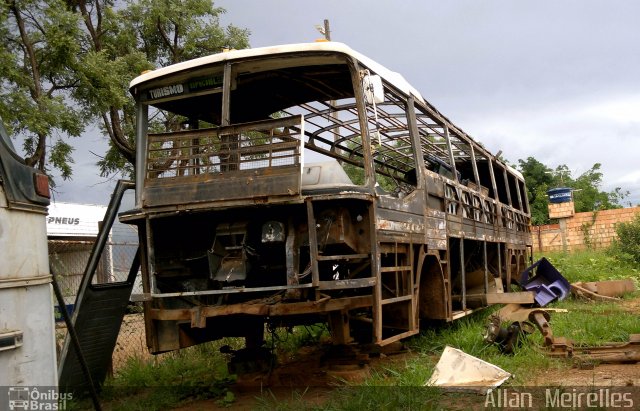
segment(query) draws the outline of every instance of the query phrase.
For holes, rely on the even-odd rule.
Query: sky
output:
[[[399,72],[433,105],[458,126],[494,153],[501,151],[504,158],[513,163],[531,156],[550,167],[566,164],[576,177],[600,162],[604,176],[602,189],[609,191],[619,187],[632,193],[624,202],[624,206],[640,204],[640,27],[640,2],[630,0],[530,1],[498,0],[407,0],[403,1],[323,0],[312,2],[296,0],[219,0],[214,4],[227,10],[220,22],[249,29],[251,47],[308,42],[323,37],[314,27],[329,19],[332,40],[342,42],[390,69]],[[76,151],[75,175],[72,181],[59,184],[57,200],[100,204],[107,203],[114,183],[97,177],[96,157],[88,151],[99,152],[103,139],[94,131]]]

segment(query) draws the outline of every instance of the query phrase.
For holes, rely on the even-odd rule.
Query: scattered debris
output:
[[[550,319],[550,315],[545,311],[540,310],[530,311],[529,320],[534,323],[541,333],[544,339],[544,346],[551,346],[554,342],[552,330],[548,322]]]
[[[585,347],[575,346],[573,342],[563,337],[554,337],[549,321],[550,317],[549,312],[568,312],[563,309],[537,308],[525,308],[518,304],[508,304],[491,316],[483,332],[483,338],[486,343],[499,345],[502,352],[508,354],[512,353],[520,340],[527,335],[532,333],[534,324],[544,337],[544,346],[548,348],[548,355],[554,357],[572,358],[581,366],[591,367],[598,363],[631,363],[640,362],[640,334],[630,334],[629,342],[621,343],[606,342],[602,345]],[[611,299],[616,298],[607,296],[599,296]],[[612,288],[601,287],[606,291]]]
[[[554,337],[550,323],[550,312],[569,312],[565,309],[541,308],[552,301],[564,299],[570,292],[578,297],[599,301],[619,301],[623,294],[636,291],[636,286],[631,279],[590,282],[580,282],[569,284],[546,259],[542,258],[524,271],[519,281],[522,288],[535,293],[535,301],[540,307],[526,307],[520,304],[507,304],[491,316],[483,331],[483,340],[489,344],[497,344],[503,353],[511,355],[521,339],[534,332],[534,326],[540,331],[544,339],[544,346],[548,348],[547,355],[558,358],[572,358],[580,369],[593,369],[598,363],[633,363],[640,362],[640,334],[631,334],[628,342],[622,343],[609,342],[596,346],[576,346],[573,341],[563,337]],[[437,375],[440,380],[448,380]],[[435,371],[432,380],[436,378]]]
[[[524,307],[519,304],[508,304],[495,313],[504,321],[512,322],[517,321],[527,321],[531,313],[535,311],[556,312],[565,313],[569,311],[567,309],[553,308],[539,308],[541,307],[531,308]]]
[[[625,293],[637,291],[635,285],[631,279],[625,279],[623,280],[613,280],[593,282],[578,282],[571,284],[571,291],[575,296],[598,301],[617,301]]]
[[[593,362],[604,363],[631,363],[640,362],[640,334],[631,334],[629,337],[629,342],[619,343],[606,343],[600,346],[580,347],[574,346],[573,342],[561,337],[556,337],[550,347],[550,352],[547,354],[554,357],[559,357],[572,358],[581,363]]]
[[[556,300],[563,300],[569,294],[571,287],[569,283],[546,258],[543,257],[522,272],[519,284],[524,290],[536,292],[535,302],[542,307]]]
[[[499,316],[495,314],[489,317],[489,321],[485,327],[483,334],[483,340],[488,344],[497,344],[502,352],[506,354],[510,354],[514,352],[514,348],[519,344],[523,337],[535,331],[533,327],[530,323],[526,322],[515,321],[506,327],[502,325],[503,321]]]
[[[506,354],[512,354],[514,349],[523,338],[535,331],[534,325],[539,329],[545,339],[545,346],[551,345],[553,340],[551,328],[548,323],[550,319],[549,312],[553,311],[558,312],[569,312],[565,309],[543,308],[526,308],[519,304],[508,304],[491,316],[483,332],[483,340],[488,344],[497,344],[502,352]]]
[[[449,346],[446,346],[437,364],[431,377],[425,385],[440,387],[448,391],[462,391],[473,392],[485,395],[495,388],[499,386],[509,378],[511,374],[494,365]]]

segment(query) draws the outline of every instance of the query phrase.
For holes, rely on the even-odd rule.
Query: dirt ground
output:
[[[601,364],[596,366],[592,369],[580,369],[576,367],[566,370],[546,370],[537,375],[533,376],[532,384],[538,386],[590,386],[601,387],[614,386],[618,387],[625,386],[629,386],[640,387],[640,363],[633,364]]]
[[[393,344],[389,347],[385,347],[380,355],[376,354],[366,361],[362,360],[363,355],[357,355],[344,360],[331,358],[333,353],[329,352],[327,347],[303,347],[285,363],[278,365],[270,374],[260,373],[242,375],[231,388],[235,396],[233,404],[229,407],[219,404],[217,400],[204,400],[191,402],[176,409],[181,411],[204,410],[222,410],[226,409],[241,410],[252,410],[259,406],[262,401],[277,402],[295,402],[303,398],[304,404],[309,406],[320,405],[326,402],[332,391],[347,381],[356,383],[369,377],[371,370],[384,365],[389,366],[395,363],[407,360],[413,353],[409,352],[403,348],[402,344]]]
[[[273,402],[294,402],[304,398],[304,404],[311,406],[325,403],[333,391],[341,384],[340,380],[358,381],[367,378],[371,369],[382,366],[388,366],[394,363],[401,363],[410,358],[411,352],[403,351],[396,346],[379,357],[374,358],[366,365],[348,364],[332,363],[322,359],[316,348],[303,348],[288,362],[279,366],[268,375],[249,375],[241,378],[231,389],[236,396],[230,408],[237,410],[251,410],[264,405],[264,397]],[[640,363],[632,364],[600,364],[584,370],[577,366],[567,369],[547,369],[530,376],[531,386],[600,387],[640,387]],[[214,400],[202,400],[186,404],[176,410],[215,410],[230,409]],[[640,297],[621,301],[622,308],[626,311],[640,315]]]

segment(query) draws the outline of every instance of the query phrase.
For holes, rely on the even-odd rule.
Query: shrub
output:
[[[635,264],[640,264],[640,214],[637,214],[633,220],[629,222],[621,222],[616,225],[616,231],[618,239],[613,244],[613,249],[618,253],[623,254],[625,258],[632,260]]]

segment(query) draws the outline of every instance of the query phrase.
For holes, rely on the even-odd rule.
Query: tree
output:
[[[134,138],[135,122],[133,101],[128,91],[128,83],[142,71],[220,51],[224,47],[243,48],[248,46],[248,31],[234,26],[221,27],[218,20],[224,9],[214,7],[210,0],[121,0],[55,0],[51,1],[23,0],[2,0],[0,19],[0,35],[3,43],[0,47],[0,78],[3,84],[0,105],[0,114],[14,131],[23,135],[27,162],[46,171],[49,163],[61,170],[63,178],[71,177],[71,146],[62,140],[60,136],[79,136],[88,124],[100,124],[103,132],[109,137],[111,148],[98,163],[103,176],[116,172],[131,172],[135,156]],[[59,137],[51,146],[49,140],[53,137]]]
[[[78,16],[68,10],[61,0],[43,2],[24,0],[5,0],[1,3],[0,20],[0,78],[3,87],[0,93],[0,115],[12,133],[22,136],[26,163],[48,173],[50,165],[59,170],[64,179],[71,177],[71,159],[72,147],[60,137],[65,136],[80,136],[85,124],[77,107],[70,103],[68,91],[78,85],[74,72],[78,66],[79,42],[81,34],[78,28]]]
[[[603,175],[600,169],[602,164],[596,163],[593,167],[572,181],[570,187],[575,188],[574,197],[576,212],[594,211],[619,208],[623,208],[620,202],[628,195],[628,192],[623,192],[619,186],[612,191],[608,192],[600,191],[600,187],[602,183]]]
[[[629,194],[618,187],[610,192],[601,191],[600,187],[602,183],[603,175],[600,170],[601,164],[597,163],[584,173],[574,179],[570,170],[566,165],[559,165],[554,171],[531,156],[524,160],[518,160],[520,170],[524,176],[527,188],[532,217],[532,223],[537,225],[549,223],[547,190],[559,187],[567,187],[573,189],[575,212],[584,212],[618,208],[622,208],[621,201]]]
[[[133,101],[128,92],[128,83],[144,70],[167,65],[221,51],[223,47],[244,48],[248,46],[248,31],[231,25],[224,28],[219,25],[219,16],[224,13],[224,9],[214,7],[210,0],[192,0],[170,1],[158,0],[126,1],[126,7],[116,9],[111,1],[68,0],[70,6],[82,14],[86,29],[87,59],[86,70],[82,73],[83,87],[78,88],[75,97],[93,116],[101,119],[103,132],[110,137],[111,148],[98,163],[103,176],[116,172],[124,172],[133,177],[132,166],[135,160],[135,117]]]
[[[551,169],[532,157],[528,157],[526,160],[518,159],[518,167],[525,179],[530,207],[531,212],[532,224],[537,225],[546,224],[548,221],[548,198],[546,193],[548,189],[552,187],[553,181],[553,172]]]

